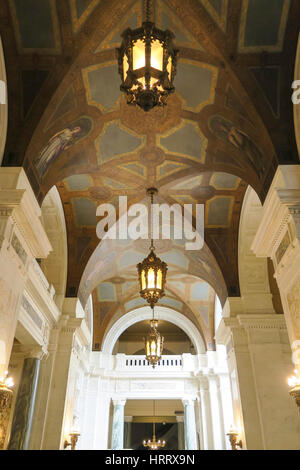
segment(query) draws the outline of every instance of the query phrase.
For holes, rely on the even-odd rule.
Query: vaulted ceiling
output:
[[[173,29],[180,51],[175,94],[171,96],[166,107],[152,110],[149,114],[128,105],[120,92],[115,49],[120,43],[120,34],[125,28],[138,26],[143,18],[143,0],[1,0],[0,27],[6,60],[10,111],[8,137],[5,155],[5,165],[23,165],[40,203],[53,185],[57,185],[64,207],[67,225],[69,250],[67,296],[79,296],[84,300],[93,291],[96,318],[94,343],[99,343],[112,316],[122,314],[139,302],[134,264],[148,251],[144,244],[99,244],[96,234],[96,207],[103,202],[117,203],[118,195],[127,195],[129,204],[143,200],[147,187],[156,186],[162,198],[169,203],[205,203],[205,248],[199,252],[188,253],[174,243],[159,248],[162,255],[172,267],[165,303],[179,309],[199,324],[208,345],[213,341],[209,285],[224,302],[227,295],[239,296],[238,261],[238,227],[243,198],[248,185],[252,186],[264,201],[278,163],[299,162],[294,138],[291,90],[300,20],[300,1],[294,0],[156,0],[155,19],[159,27]],[[208,293],[205,299],[193,299],[194,286],[204,282]]]

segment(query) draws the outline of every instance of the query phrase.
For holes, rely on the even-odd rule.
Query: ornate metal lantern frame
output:
[[[127,94],[127,100],[128,104],[139,105],[146,113],[156,106],[162,106],[166,105],[168,96],[175,91],[174,83],[177,67],[177,59],[178,49],[175,48],[173,41],[175,37],[173,33],[168,30],[164,31],[156,27],[154,23],[150,21],[150,9],[149,2],[147,2],[147,8],[146,21],[142,23],[141,27],[133,30],[129,28],[124,31],[122,35],[123,41],[120,48],[117,49],[119,69],[119,73],[122,81],[120,89]]]
[[[150,323],[150,331],[149,335],[145,339],[145,344],[146,358],[153,368],[154,369],[157,364],[161,359],[163,350],[164,342],[164,337],[160,335],[157,329],[158,325],[158,320],[154,319],[154,313],[153,318]]]
[[[151,241],[150,252],[147,258],[137,265],[138,274],[140,285],[140,294],[150,305],[152,309],[159,299],[165,295],[165,288],[167,272],[168,268],[166,263],[161,260],[155,253],[155,249],[153,241],[152,226],[151,222]],[[155,188],[151,188],[147,190],[147,194],[151,197],[151,211],[152,209],[154,196],[159,191]]]
[[[151,250],[147,258],[137,265],[138,273],[140,284],[140,293],[141,297],[145,299],[150,305],[153,308],[156,303],[166,294],[164,290],[166,282],[166,277],[168,268],[166,263],[164,262],[155,254],[154,249]]]

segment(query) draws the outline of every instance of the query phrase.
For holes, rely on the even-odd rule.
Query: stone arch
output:
[[[268,262],[266,258],[257,258],[251,249],[251,246],[259,226],[262,215],[262,206],[258,196],[254,189],[249,186],[245,195],[240,219],[238,249],[238,262],[240,289],[244,312],[255,313],[274,313],[272,298],[273,297],[270,288]]]
[[[146,320],[150,320],[152,317],[152,311],[150,307],[145,307],[133,310],[122,317],[109,327],[105,335],[102,347],[102,352],[105,354],[112,354],[112,352],[117,340],[124,331],[136,323]],[[206,350],[204,341],[200,333],[194,324],[190,320],[180,313],[169,308],[159,306],[155,308],[155,317],[159,320],[165,320],[177,326],[183,330],[191,340],[195,347],[197,354],[205,354]]]
[[[67,279],[67,266],[68,260],[67,237],[66,226],[64,212],[61,200],[57,188],[53,186],[44,199],[41,207],[43,224],[49,239],[53,248],[53,250],[47,258],[41,261],[41,267],[47,279],[55,288],[55,301],[58,307],[61,309],[65,295]]]
[[[3,156],[6,140],[7,131],[8,113],[7,97],[6,86],[6,72],[1,37],[0,38],[0,167],[2,163]]]

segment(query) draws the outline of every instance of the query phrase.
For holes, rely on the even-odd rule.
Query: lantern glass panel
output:
[[[161,289],[162,289],[162,272],[160,268],[157,272],[157,277],[156,288]]]
[[[171,82],[172,74],[172,59],[170,56],[168,59],[167,70],[169,79]]]
[[[160,71],[163,71],[163,53],[164,51],[162,43],[158,40],[156,40],[152,42],[151,47],[151,67],[156,69]]]
[[[145,44],[143,40],[139,39],[133,44],[133,70],[137,70],[142,68],[145,67],[146,63],[145,48]]]
[[[125,54],[124,53],[123,62],[123,71],[124,81],[126,81],[127,77],[127,73],[129,68],[129,64],[127,55]]]
[[[154,289],[155,287],[155,273],[153,268],[150,268],[148,271],[148,289]]]
[[[144,269],[142,272],[141,280],[142,278],[142,290],[145,290],[147,286],[146,281],[146,273]]]

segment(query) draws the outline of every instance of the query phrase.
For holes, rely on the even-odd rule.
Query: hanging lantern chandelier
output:
[[[145,338],[145,347],[146,357],[147,361],[151,364],[154,370],[155,367],[161,359],[163,350],[164,342],[164,337],[160,335],[157,329],[158,327],[158,321],[154,317],[154,307],[153,309],[153,317],[150,323],[150,331],[149,335]]]
[[[144,447],[148,448],[150,450],[158,450],[165,447],[166,443],[163,439],[163,441],[159,440],[158,441],[156,440],[155,423],[155,400],[153,403],[154,412],[153,427],[153,435],[152,440],[149,439],[148,441],[144,440],[143,443]]]
[[[166,284],[167,264],[155,255],[155,249],[152,236],[153,238],[152,221],[151,223],[151,241],[150,252],[147,258],[137,265],[140,287],[140,295],[150,304],[151,308],[165,295],[164,289]],[[158,192],[156,188],[151,188],[146,192],[151,198],[151,222],[152,220],[152,210],[154,194]]]
[[[123,41],[120,48],[117,49],[118,57],[119,71],[122,82],[120,89],[127,94],[127,103],[140,106],[146,113],[156,106],[162,106],[166,104],[169,94],[175,91],[173,82],[176,74],[178,50],[174,47],[173,40],[176,36],[169,30],[164,31],[157,28],[151,20],[151,4],[150,0],[146,0],[146,21],[143,22],[141,27],[133,30],[129,28],[124,31],[122,35]]]

